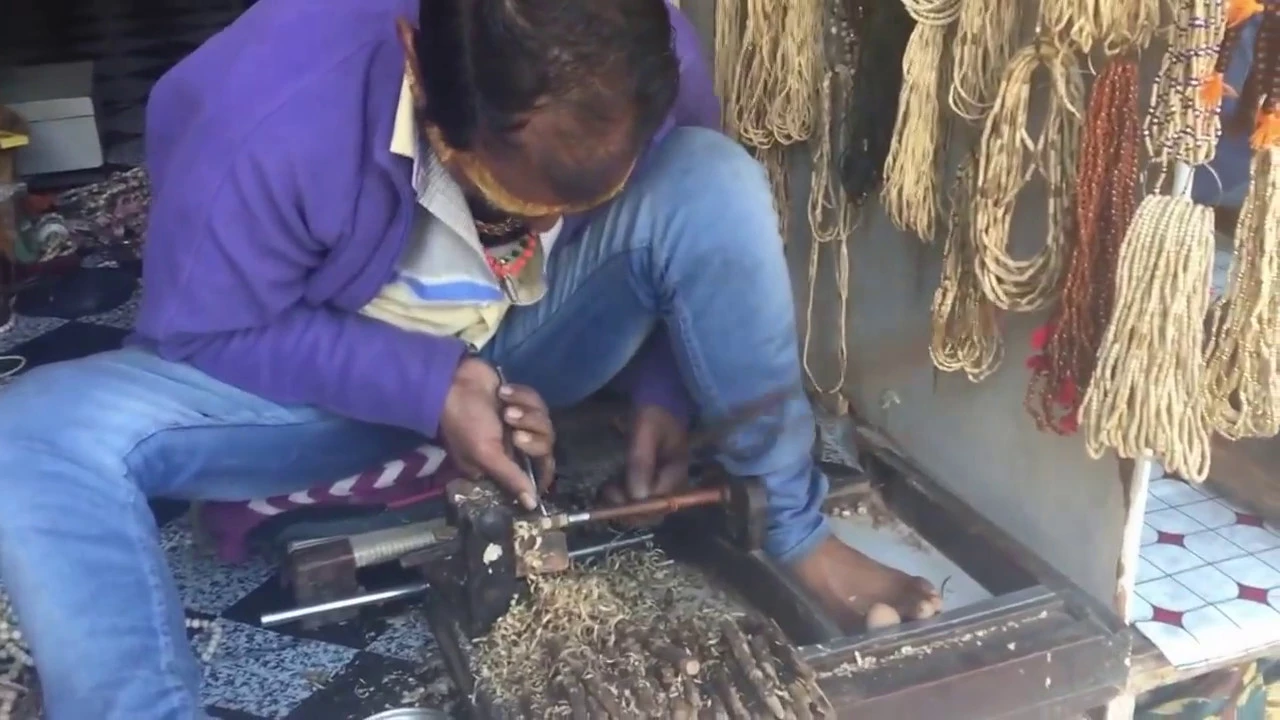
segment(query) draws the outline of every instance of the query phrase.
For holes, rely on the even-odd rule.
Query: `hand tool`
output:
[[[537,502],[537,509],[544,517],[549,514],[541,497],[537,479],[531,459],[528,454],[520,450],[514,443],[514,429],[507,425],[504,417],[503,421],[504,435],[503,439],[506,452],[511,457],[521,466],[529,480],[532,487],[532,496]],[[500,367],[495,367],[501,387],[506,385],[507,381],[504,373]]]

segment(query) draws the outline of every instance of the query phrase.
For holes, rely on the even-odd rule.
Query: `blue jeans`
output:
[[[163,558],[147,497],[232,500],[278,495],[321,485],[376,465],[421,441],[407,431],[351,421],[311,407],[282,406],[220,382],[187,365],[171,363],[140,349],[126,349],[32,370],[0,393],[0,570],[39,666],[50,720],[187,720],[199,716],[200,671],[185,637],[181,602]],[[577,242],[556,248],[548,268],[550,291],[540,303],[512,310],[486,352],[518,382],[534,386],[553,406],[574,403],[601,387],[617,374],[660,322],[673,344],[684,381],[700,407],[728,409],[780,384],[794,388],[781,423],[765,421],[739,431],[757,451],[725,458],[732,473],[764,477],[772,506],[767,548],[783,562],[801,556],[826,536],[820,508],[827,484],[810,459],[815,425],[802,390],[792,293],[764,171],[732,141],[707,130],[684,129],[671,134],[621,197],[586,226]]]

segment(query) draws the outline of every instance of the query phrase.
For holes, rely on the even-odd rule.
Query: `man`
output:
[[[827,484],[810,459],[815,426],[801,387],[791,291],[765,173],[740,147],[720,133],[708,71],[688,21],[661,0],[369,0],[338,2],[263,0],[160,79],[148,102],[146,150],[153,195],[145,261],[145,295],[134,345],[124,350],[33,370],[0,396],[0,569],[36,658],[51,720],[144,720],[198,717],[199,672],[183,633],[180,602],[158,546],[146,496],[233,500],[297,491],[368,468],[431,437],[441,439],[462,469],[492,477],[530,508],[537,490],[501,446],[505,421],[534,462],[543,488],[551,477],[553,432],[546,407],[573,404],[615,379],[636,401],[631,470],[614,498],[668,493],[685,481],[686,428],[692,411],[713,419],[781,385],[791,392],[780,419],[761,420],[728,440],[723,460],[731,473],[764,477],[772,506],[767,550],[840,619],[852,625],[874,603],[888,604],[903,617],[925,617],[938,609],[938,595],[927,583],[882,566],[830,537],[819,512]],[[500,389],[498,367],[513,384]]]

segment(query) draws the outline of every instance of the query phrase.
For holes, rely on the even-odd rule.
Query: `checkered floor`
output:
[[[432,653],[430,638],[418,615],[406,606],[388,608],[355,621],[310,632],[290,627],[266,630],[255,622],[262,613],[291,605],[272,563],[260,558],[241,565],[223,565],[194,543],[185,503],[158,500],[153,505],[163,544],[190,617],[217,618],[221,636],[217,652],[205,668],[204,699],[213,717],[246,720],[251,718],[360,719],[384,709],[413,705],[448,707],[452,700],[442,666]],[[134,302],[110,313],[70,322],[19,317],[15,328],[0,335],[0,356],[24,357],[28,368],[118,347],[132,320]],[[197,635],[192,641],[201,647],[210,638]]]

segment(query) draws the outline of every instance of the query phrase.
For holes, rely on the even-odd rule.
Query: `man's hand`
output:
[[[620,504],[673,494],[687,487],[690,458],[688,424],[661,407],[651,405],[637,408],[631,426],[627,472],[624,482],[607,484],[602,491],[604,500],[611,504]]]
[[[531,457],[538,474],[538,487],[548,487],[554,476],[554,432],[546,406],[534,389],[520,386],[502,386],[497,372],[485,362],[476,358],[467,358],[458,366],[440,418],[440,433],[448,451],[459,469],[473,477],[486,477],[513,494],[526,509],[533,510],[538,506],[532,480],[506,451],[503,435],[509,425],[513,430],[514,445]]]

